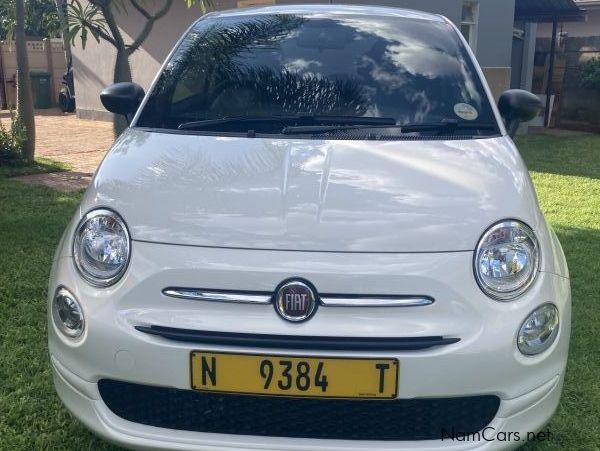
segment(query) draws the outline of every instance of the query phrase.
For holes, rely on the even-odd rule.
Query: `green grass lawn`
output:
[[[600,450],[600,220],[600,136],[587,136],[552,138],[544,136],[529,136],[518,141],[518,145],[529,168],[543,212],[555,230],[561,242],[569,265],[573,302],[573,321],[570,353],[564,391],[560,406],[550,425],[553,442],[526,446],[528,450]]]
[[[46,289],[49,269],[54,249],[67,222],[75,210],[80,194],[63,194],[44,187],[29,186],[8,180],[6,176],[32,172],[26,168],[0,169],[0,450],[52,450],[78,451],[83,450],[112,450],[116,449],[94,437],[64,410],[53,390],[46,345]],[[569,366],[561,405],[551,424],[552,441],[527,445],[526,450],[600,450],[600,283],[600,136],[558,137],[532,136],[519,140],[519,146],[530,169],[542,208],[561,239],[569,264],[574,301],[573,332]],[[43,162],[35,171],[57,170],[48,162]]]

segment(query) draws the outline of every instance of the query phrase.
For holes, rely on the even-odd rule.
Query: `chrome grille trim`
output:
[[[170,287],[162,290],[163,295],[170,297],[198,301],[219,302],[266,305],[272,303],[273,294],[266,292],[234,291],[193,288]],[[414,307],[431,305],[435,300],[427,296],[390,296],[360,295],[342,295],[324,294],[319,297],[319,304],[325,307]]]
[[[209,290],[189,288],[166,288],[161,292],[165,295],[171,297],[199,301],[220,302],[253,304],[270,304],[272,294],[229,291]]]
[[[433,298],[422,296],[417,297],[407,296],[382,296],[378,297],[362,296],[332,296],[324,295],[320,297],[321,305],[329,307],[410,307],[431,305],[434,301]]]

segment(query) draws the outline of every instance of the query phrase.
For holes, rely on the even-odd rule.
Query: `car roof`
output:
[[[326,15],[324,16],[346,15],[373,16],[380,17],[394,17],[428,21],[437,22],[443,22],[446,20],[443,16],[426,12],[392,7],[349,5],[341,5],[321,4],[319,5],[286,5],[232,9],[212,12],[202,17],[220,18],[227,17],[274,14]]]

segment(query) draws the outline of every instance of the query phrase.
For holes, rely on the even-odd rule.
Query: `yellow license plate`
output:
[[[397,359],[382,359],[322,357],[301,357],[297,356],[220,353],[200,351],[191,351],[191,386],[193,390],[246,394],[252,394],[276,396],[381,399],[392,399],[397,397],[399,365]]]

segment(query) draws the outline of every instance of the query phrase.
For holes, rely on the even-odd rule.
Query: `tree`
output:
[[[16,55],[18,72],[17,77],[17,111],[20,119],[25,127],[26,133],[22,151],[23,157],[28,163],[33,163],[35,151],[35,123],[32,96],[31,83],[29,76],[29,66],[25,36],[25,11],[24,0],[15,0],[15,16],[16,20],[14,36],[15,37]]]
[[[586,88],[593,90],[600,90],[600,58],[592,58],[581,65],[581,85]]]
[[[60,36],[60,24],[56,6],[53,0],[27,0],[24,6],[25,10],[24,27],[26,36],[48,37],[49,38]],[[11,41],[14,39],[15,23],[15,0],[0,0],[0,39]]]
[[[114,67],[113,82],[131,82],[132,78],[129,59],[132,54],[138,50],[151,32],[156,21],[165,16],[171,7],[174,0],[164,0],[161,6],[153,14],[137,0],[91,0],[84,6],[77,0],[72,0],[68,7],[69,36],[71,43],[75,44],[78,34],[84,49],[89,32],[99,43],[101,39],[111,44],[116,50],[116,59]],[[128,7],[135,9],[144,18],[145,22],[139,34],[130,43],[126,42],[117,24],[115,13],[127,13]],[[123,118],[115,117],[114,126],[115,133],[119,134],[126,126]],[[210,0],[197,0],[203,13],[210,4]],[[188,7],[195,3],[194,0],[187,0]]]
[[[71,46],[71,42],[69,39],[69,33],[67,17],[67,4],[66,0],[55,0],[55,3],[58,16],[58,19],[61,35],[63,42],[63,46],[65,57],[66,62],[68,67],[72,62]]]

